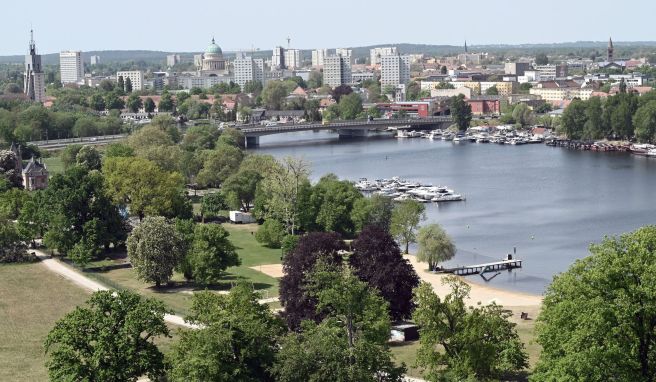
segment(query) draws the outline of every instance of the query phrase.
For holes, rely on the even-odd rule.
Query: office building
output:
[[[172,54],[174,55],[167,55],[166,61],[167,67],[172,67],[181,62],[181,56],[176,54]]]
[[[380,57],[381,73],[381,87],[392,86],[405,85],[410,82],[410,56],[392,55]]]
[[[346,57],[350,57],[353,56],[352,51],[352,49],[338,48],[337,47],[335,55]]]
[[[24,92],[29,99],[41,103],[45,102],[45,79],[41,63],[41,55],[36,54],[36,48],[33,36],[33,31],[30,31],[31,34],[29,46],[29,53],[25,58],[24,87]]]
[[[80,84],[84,83],[84,70],[80,51],[62,51],[60,54],[60,76],[62,84]]]
[[[376,66],[381,64],[381,58],[384,56],[394,56],[398,54],[396,47],[381,47],[377,48],[370,49],[370,66]]]
[[[272,68],[277,69],[284,69],[286,68],[285,61],[285,49],[279,46],[278,46],[273,49],[273,51],[271,65]]]
[[[301,49],[285,49],[284,52],[284,63],[286,69],[297,69],[302,67],[303,63],[303,55]]]
[[[527,62],[508,62],[510,63],[505,63],[505,74],[509,75],[524,76],[525,72],[530,69],[530,64]]]
[[[344,56],[336,55],[328,57],[324,58],[323,79],[324,85],[328,86],[332,88],[351,83],[352,81],[351,74],[352,60],[351,56]]]
[[[234,73],[234,82],[243,88],[246,83],[250,81],[253,82],[257,81],[264,84],[264,59],[254,59],[251,57],[237,58],[233,61]]]
[[[100,56],[96,55],[92,55],[91,57],[90,55],[90,63],[92,66],[100,64]]]
[[[327,49],[317,49],[312,51],[312,66],[315,67],[322,67],[324,64],[324,60],[328,55]]]
[[[125,84],[128,78],[132,84],[132,91],[143,90],[144,78],[142,71],[119,71],[116,75],[117,80],[122,77]]]

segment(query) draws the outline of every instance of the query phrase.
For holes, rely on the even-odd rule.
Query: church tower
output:
[[[29,54],[25,56],[24,88],[24,92],[30,100],[42,103],[45,101],[45,79],[41,63],[41,56],[36,53],[36,48],[33,36],[33,29],[30,33]]]
[[[609,41],[607,51],[607,62],[613,62],[614,56],[614,49],[613,45],[612,38],[609,38]]]

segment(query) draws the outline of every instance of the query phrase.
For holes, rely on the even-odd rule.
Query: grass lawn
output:
[[[174,274],[171,285],[166,287],[155,288],[153,284],[145,283],[137,280],[134,270],[128,266],[125,254],[117,254],[111,259],[104,259],[93,263],[89,266],[95,271],[84,272],[86,275],[99,281],[113,288],[132,290],[146,296],[156,298],[162,301],[177,314],[186,315],[191,304],[193,290],[201,290],[206,288],[185,281],[181,274]],[[223,224],[230,234],[230,239],[235,246],[242,261],[242,266],[228,268],[222,281],[215,285],[212,285],[209,289],[217,291],[229,291],[238,281],[246,281],[253,284],[254,288],[261,292],[263,298],[274,297],[278,295],[278,279],[266,275],[248,267],[264,264],[280,263],[280,250],[267,248],[256,242],[253,234],[258,228],[257,224],[241,225]]]
[[[57,152],[57,155],[47,158],[43,158],[43,162],[45,163],[48,170],[51,176],[60,173],[62,173],[64,170],[63,164]]]
[[[48,333],[59,319],[89,298],[90,294],[66,280],[52,273],[39,263],[32,264],[2,265],[0,271],[0,381],[44,381],[48,380],[45,365],[46,358],[43,347],[43,342]]]

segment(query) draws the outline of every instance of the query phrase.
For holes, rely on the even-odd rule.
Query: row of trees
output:
[[[630,93],[619,93],[614,96],[610,96],[603,100],[598,97],[592,97],[586,101],[575,99],[565,110],[562,117],[562,132],[570,139],[582,139],[587,140],[607,138],[629,140],[634,138],[641,142],[653,142],[656,138],[656,92],[652,91],[641,96]]]

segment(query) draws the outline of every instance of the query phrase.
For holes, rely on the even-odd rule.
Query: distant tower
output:
[[[37,54],[33,34],[33,30],[31,30],[30,35],[29,54],[25,56],[24,88],[24,92],[28,97],[30,99],[41,103],[45,101],[45,84],[44,75],[42,71],[41,56]]]
[[[288,49],[292,48],[291,47],[291,38],[288,36],[286,40],[287,40],[288,44]]]
[[[614,56],[614,49],[613,45],[612,38],[609,38],[609,41],[607,51],[607,62],[613,62]]]
[[[467,53],[468,53],[468,49],[467,42],[465,39],[464,48],[464,52]]]

